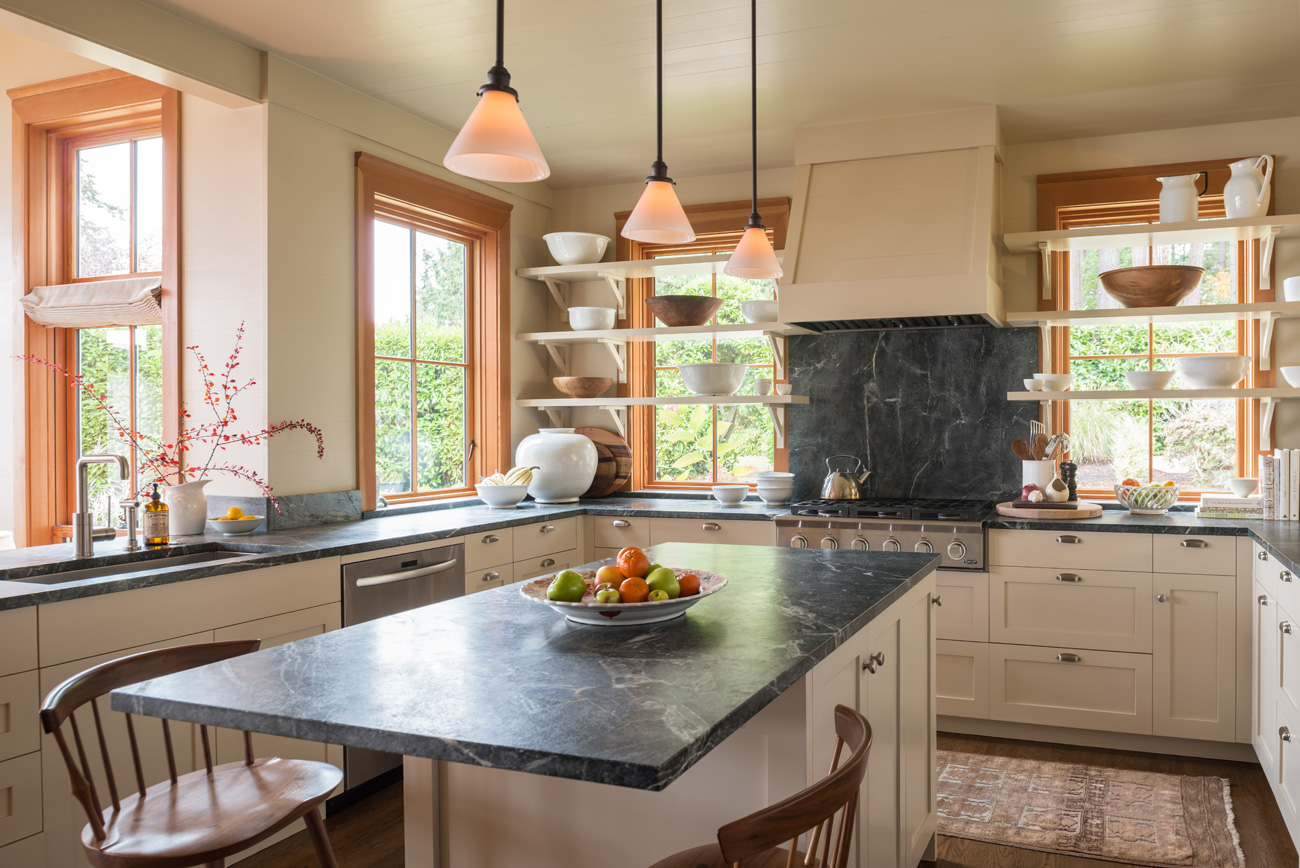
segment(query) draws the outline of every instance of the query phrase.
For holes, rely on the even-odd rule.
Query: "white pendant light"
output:
[[[656,0],[656,78],[657,100],[657,157],[652,166],[652,174],[646,178],[646,187],[621,232],[622,236],[631,240],[655,244],[675,244],[692,242],[696,236],[674,190],[674,183],[667,173],[667,168],[662,158],[663,126],[662,93],[663,64],[662,59],[662,0]]]
[[[758,212],[757,198],[757,109],[756,0],[751,0],[751,77],[752,211],[741,239],[724,268],[724,273],[738,278],[757,279],[775,279],[783,276],[783,270],[770,243]]]
[[[510,75],[503,65],[504,31],[504,0],[497,0],[496,21],[496,63],[488,72],[488,83],[479,89],[479,101],[444,157],[444,165],[453,172],[479,180],[501,182],[527,182],[545,179],[550,175],[549,167],[536,142],[519,107],[517,91],[510,87]]]

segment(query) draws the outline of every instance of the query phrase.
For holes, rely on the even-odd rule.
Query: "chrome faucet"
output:
[[[93,556],[93,545],[96,540],[113,539],[116,535],[116,530],[110,527],[98,528],[93,527],[93,515],[90,511],[87,468],[92,464],[111,463],[116,462],[119,467],[120,480],[130,479],[130,468],[124,456],[111,454],[93,454],[81,457],[76,463],[76,498],[78,511],[72,515],[72,536],[75,558],[87,558]]]

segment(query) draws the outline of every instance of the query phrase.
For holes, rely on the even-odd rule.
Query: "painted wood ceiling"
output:
[[[1300,115],[1300,5],[1294,0],[763,0],[759,4],[760,163],[766,167],[791,165],[795,127],[996,103],[1008,142],[1036,141]],[[449,129],[459,129],[493,60],[494,0],[147,0],[152,4],[261,49],[269,50]],[[654,4],[648,0],[507,0],[506,61],[531,126],[552,167],[552,187],[573,187],[640,180],[653,158]],[[665,0],[665,159],[676,178],[742,170],[748,167],[748,2],[744,0]]]

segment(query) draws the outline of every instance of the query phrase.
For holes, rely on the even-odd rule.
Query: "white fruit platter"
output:
[[[723,590],[728,580],[724,576],[700,570],[674,568],[673,570],[679,579],[689,573],[700,578],[700,591],[695,595],[660,601],[649,601],[634,603],[599,603],[595,601],[593,587],[596,570],[579,571],[587,586],[587,592],[581,602],[561,602],[548,599],[547,590],[555,576],[547,576],[524,583],[519,590],[525,598],[548,606],[575,622],[597,626],[645,624],[666,621],[681,616],[689,608],[702,599]]]

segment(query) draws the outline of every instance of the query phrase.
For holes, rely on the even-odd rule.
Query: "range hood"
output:
[[[1000,143],[994,107],[956,111],[796,130],[796,179],[779,292],[779,319],[819,332],[1005,325],[1000,255],[994,234],[1000,232]]]

